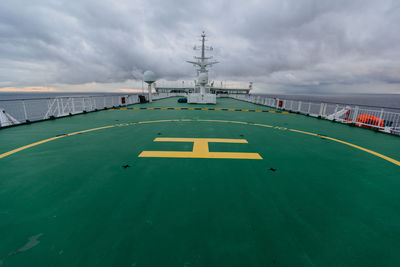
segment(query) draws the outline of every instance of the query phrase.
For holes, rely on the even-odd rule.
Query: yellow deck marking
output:
[[[231,139],[211,138],[155,138],[154,141],[157,142],[194,142],[194,143],[199,142],[203,142],[222,143],[248,143],[246,139]]]
[[[400,161],[393,159],[382,154],[376,152],[359,146],[354,144],[337,139],[326,136],[308,132],[291,129],[289,131],[301,133],[313,136],[322,137],[326,139],[330,140],[347,145],[354,148],[361,150],[376,156],[386,160],[400,166]]]
[[[85,133],[93,131],[105,129],[110,128],[116,127],[115,125],[111,125],[109,126],[100,127],[86,130],[84,130],[75,132],[67,134],[63,136],[61,136],[59,137],[71,136],[83,133]]]
[[[292,129],[290,129],[290,131],[295,132],[306,134],[314,136],[318,136],[318,134],[308,132]]]
[[[262,124],[252,124],[252,125],[264,127],[272,128],[273,126]]]
[[[127,109],[136,110],[144,109],[151,110],[157,109],[164,110],[172,109],[176,110],[180,110],[184,109],[189,110],[197,110],[194,108],[181,108],[177,107],[173,108],[167,108],[163,107],[165,108],[119,108],[119,110],[129,110]],[[212,109],[208,108],[202,108],[198,110],[211,110],[220,111],[224,110],[233,111],[239,111],[248,112],[251,110],[245,109],[222,109],[216,108]],[[272,113],[276,113],[289,114],[290,112],[281,111],[267,110],[254,110],[254,112],[264,112],[264,111]],[[112,110],[116,110],[114,109],[109,109]]]
[[[193,158],[234,159],[263,159],[258,153],[244,153],[222,152],[209,152],[209,148],[208,143],[212,142],[225,143],[249,143],[244,139],[227,139],[205,138],[157,138],[153,140],[156,142],[193,142],[193,151],[189,152],[190,151],[143,151],[138,157],[176,158]]]
[[[58,139],[63,138],[67,136],[71,136],[92,131],[115,127],[116,126],[104,126],[106,127],[101,127],[92,129],[75,132],[68,134],[50,138],[40,141],[27,145],[21,147],[4,153],[2,154],[0,154],[0,159],[18,152],[26,149],[29,148],[45,143]]]
[[[234,121],[218,120],[197,120],[195,121],[208,122],[224,122],[229,123],[244,124],[250,124],[246,122]]]
[[[400,167],[400,161],[399,161],[376,152],[341,140],[308,132],[292,129],[288,129],[289,131],[299,133],[305,134],[317,137],[323,137],[329,140],[349,146],[355,148],[373,155],[390,162]],[[23,146],[13,150],[0,154],[0,159],[18,152],[26,149],[32,147],[45,143],[68,136],[75,135],[79,133],[84,133],[104,129],[116,127],[116,125],[107,126],[86,130],[47,139]],[[128,125],[130,125],[151,123],[170,122],[211,122],[230,123],[250,125],[265,127],[270,128],[274,128],[274,126],[267,125],[263,124],[254,124],[246,122],[233,121],[219,120],[191,120],[189,119],[181,120],[175,119],[177,120],[165,120],[147,121],[132,123]],[[138,107],[133,109],[139,109]]]
[[[0,155],[0,159],[12,154],[16,153],[25,149],[32,147],[48,142],[61,138],[65,137],[63,136],[58,136],[60,137],[55,137],[47,139],[30,144],[13,150],[7,152]]]
[[[146,124],[151,123],[166,122],[177,122],[181,120],[157,120],[155,121],[147,121],[137,122],[137,124]]]

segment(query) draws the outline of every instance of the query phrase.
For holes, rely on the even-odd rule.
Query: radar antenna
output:
[[[201,52],[201,56],[199,57],[196,56],[193,58],[197,60],[195,61],[187,61],[187,62],[199,67],[201,68],[199,70],[198,68],[198,73],[208,73],[208,67],[210,67],[215,64],[220,63],[216,61],[208,61],[213,58],[212,56],[208,57],[205,56],[205,51],[213,51],[213,47],[205,45],[206,39],[206,35],[204,31],[203,30],[201,37],[201,46],[194,46],[194,50],[200,50]]]

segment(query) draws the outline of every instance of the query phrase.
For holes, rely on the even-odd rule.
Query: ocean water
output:
[[[291,100],[299,100],[307,102],[320,102],[353,105],[381,108],[400,111],[400,94],[339,94],[321,95],[313,94],[308,95],[272,94],[257,94],[260,95],[264,95],[270,97]],[[71,93],[66,92],[58,93],[31,93],[9,92],[0,92],[0,100],[25,99],[51,98],[56,97],[69,97],[76,96],[80,97],[85,96],[97,96],[126,95],[126,93],[87,93],[89,92]]]

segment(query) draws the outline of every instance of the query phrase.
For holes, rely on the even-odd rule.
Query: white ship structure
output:
[[[155,87],[157,93],[186,93],[187,97],[188,103],[207,104],[216,104],[216,99],[217,95],[221,96],[231,94],[241,94],[248,95],[252,87],[252,83],[250,83],[248,88],[233,88],[215,87],[213,82],[209,83],[209,68],[220,62],[213,60],[213,56],[206,56],[206,51],[213,51],[213,46],[206,46],[207,36],[203,30],[201,37],[201,46],[194,45],[194,50],[202,51],[201,52],[200,56],[194,56],[194,60],[186,61],[191,64],[192,64],[196,67],[197,77],[196,76],[194,87],[183,87],[179,88],[175,87]]]

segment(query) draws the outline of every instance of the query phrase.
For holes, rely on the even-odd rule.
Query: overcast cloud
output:
[[[221,63],[214,66],[211,76],[215,80],[254,81],[258,92],[314,93],[343,92],[353,92],[400,93],[400,2],[396,0],[335,0],[234,0],[226,1],[150,0],[123,1],[107,0],[64,1],[60,0],[2,0],[0,4],[0,87],[50,86],[62,89],[75,88],[87,88],[87,84],[97,84],[91,90],[110,90],[127,86],[132,79],[140,79],[140,75],[144,70],[151,69],[163,80],[192,80],[195,69],[184,61],[193,57],[193,48],[202,30],[206,31],[214,48],[213,54]]]

